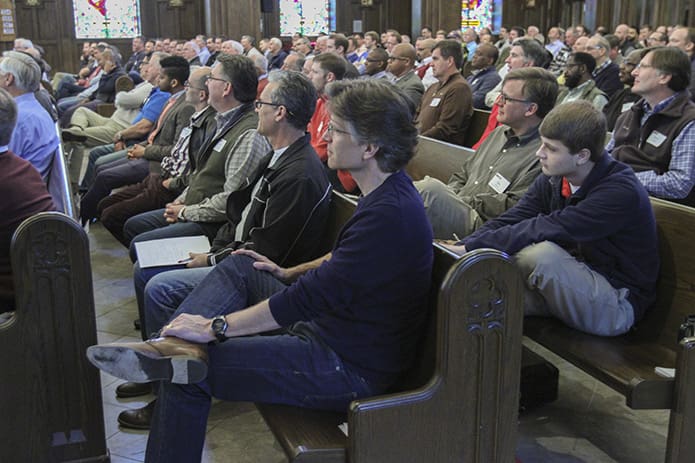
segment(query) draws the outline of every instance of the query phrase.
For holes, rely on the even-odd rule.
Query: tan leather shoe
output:
[[[188,384],[200,382],[207,376],[207,349],[205,345],[192,343],[175,337],[162,337],[143,342],[123,343],[115,343],[91,346],[87,350],[87,357],[96,367],[116,377],[135,382],[142,382],[162,380],[180,384]]]

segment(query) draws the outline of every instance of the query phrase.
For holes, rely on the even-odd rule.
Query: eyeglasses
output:
[[[402,61],[406,61],[409,59],[405,57],[401,57],[391,56],[386,60],[388,61],[392,61],[397,60]]]
[[[226,83],[231,83],[231,82],[225,79],[214,77],[211,75],[207,75],[205,81],[206,79],[206,84],[210,81],[218,81]]]
[[[340,133],[348,135],[353,135],[348,131],[339,129],[335,127],[333,123],[329,123],[327,127],[327,133],[332,136],[334,132],[336,133]]]
[[[254,104],[256,109],[259,110],[261,109],[263,105],[267,105],[275,107],[283,106],[280,104],[270,102],[266,102],[261,100],[255,100]]]
[[[529,101],[521,99],[513,98],[508,96],[503,93],[500,93],[498,97],[499,101],[504,105],[508,102],[515,102],[527,104],[533,103]]]
[[[263,105],[267,105],[275,107],[283,107],[290,116],[294,117],[294,115],[284,104],[278,103],[267,102],[260,100],[254,100],[254,105],[257,110],[261,109]]]
[[[648,64],[646,64],[640,63],[635,66],[635,70],[638,70],[643,68],[645,69],[652,68],[655,66]]]
[[[366,61],[369,62],[382,62],[385,60],[371,58],[367,58]]]
[[[184,82],[184,87],[187,88],[192,88],[196,90],[205,91],[208,89],[192,86],[188,80]]]

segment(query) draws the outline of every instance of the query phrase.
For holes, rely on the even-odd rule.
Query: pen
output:
[[[453,236],[454,238],[457,242],[460,241],[460,240],[459,236],[455,233],[453,233]]]
[[[181,260],[178,260],[177,263],[182,264],[187,263],[192,261],[194,259],[191,257],[187,258]]]

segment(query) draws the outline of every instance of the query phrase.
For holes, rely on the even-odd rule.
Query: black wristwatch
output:
[[[227,319],[223,316],[218,316],[213,318],[211,326],[213,333],[216,337],[219,342],[224,342],[227,338],[225,334],[228,327]]]

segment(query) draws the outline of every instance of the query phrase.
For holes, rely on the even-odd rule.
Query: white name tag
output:
[[[508,187],[511,182],[504,178],[498,171],[488,184],[496,193],[500,194],[504,192]]]
[[[655,147],[657,147],[661,146],[666,139],[667,137],[663,134],[655,130],[650,135],[645,142]]]
[[[227,142],[223,139],[220,139],[216,144],[213,149],[215,150],[213,151],[221,152],[223,149],[226,143]]]
[[[624,103],[622,106],[621,113],[626,111],[630,109],[633,105],[635,103]]]
[[[324,121],[320,121],[317,131],[318,134],[319,132],[319,135],[322,131],[324,123]]]
[[[433,98],[433,99],[430,104],[430,107],[436,107],[440,104],[441,98]]]

